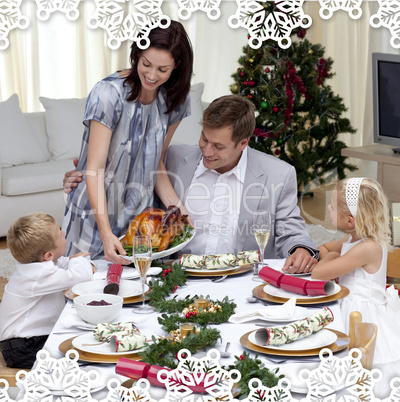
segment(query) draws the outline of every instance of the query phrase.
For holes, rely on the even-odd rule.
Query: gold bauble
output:
[[[251,57],[249,60],[250,63],[253,63],[254,61],[253,57],[252,59]]]
[[[310,55],[313,54],[313,50],[311,48],[308,52]]]
[[[237,92],[238,94],[239,88],[237,84],[232,84],[230,87],[232,93],[236,94]]]

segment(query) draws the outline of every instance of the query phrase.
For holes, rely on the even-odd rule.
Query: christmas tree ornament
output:
[[[267,109],[268,107],[268,102],[265,100],[263,100],[260,105],[261,105],[262,110],[263,109]]]
[[[267,74],[271,72],[269,71],[271,71],[269,67],[267,67],[266,69],[265,67],[265,71],[264,69],[265,73],[267,73]]]
[[[233,94],[237,94],[239,91],[239,86],[236,84],[232,84],[230,87],[230,89]]]
[[[250,87],[254,87],[256,84],[254,80],[250,80],[248,83],[248,84]]]
[[[275,149],[274,154],[277,156],[279,156],[281,152],[280,151],[279,149]]]
[[[252,94],[248,94],[247,96],[250,100],[251,98],[252,100],[253,96]]]
[[[245,76],[245,72],[243,71],[242,71],[239,73],[240,77],[244,77]]]
[[[307,52],[311,55],[314,53],[312,49],[311,49]]]
[[[272,110],[274,113],[278,113],[279,112],[279,108],[276,106],[275,105],[272,109]]]
[[[280,146],[283,142],[283,140],[282,139],[278,139],[278,141],[277,141]]]
[[[242,83],[246,86],[248,86],[249,83],[247,82],[249,81],[245,81]]]
[[[249,61],[251,64],[254,63],[254,59],[252,58],[250,58]]]

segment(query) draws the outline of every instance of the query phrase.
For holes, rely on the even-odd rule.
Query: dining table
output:
[[[297,377],[301,369],[307,368],[311,370],[319,366],[320,360],[318,356],[283,356],[257,352],[245,346],[243,340],[249,332],[265,327],[284,325],[280,322],[269,322],[256,319],[241,323],[228,322],[213,326],[220,331],[220,338],[213,348],[223,352],[228,344],[228,353],[220,357],[221,366],[227,367],[246,351],[253,358],[257,353],[259,358],[269,370],[278,369],[278,374],[290,379],[292,396],[299,399],[304,398],[307,391],[307,385]],[[212,300],[221,300],[227,297],[236,304],[235,314],[246,316],[247,312],[281,304],[259,298],[253,296],[254,289],[267,285],[251,269],[246,272],[237,272],[233,271],[225,277],[210,273],[211,276],[198,276],[189,274],[185,285],[177,289],[173,296],[179,298],[199,296],[208,297]],[[82,326],[70,325],[77,322],[78,316],[74,306],[73,300],[69,298],[44,347],[53,358],[59,359],[65,356],[65,346],[74,337],[91,332]],[[123,307],[119,315],[114,321],[124,321],[133,322],[146,338],[155,337],[163,337],[167,335],[157,320],[161,313],[156,312],[144,315],[133,312],[135,307],[131,304]],[[100,374],[96,385],[93,389],[92,398],[100,400],[106,397],[108,390],[106,386],[109,380],[115,379],[124,384],[129,378],[115,373],[116,364],[108,362],[97,362],[79,361],[83,370],[95,370]],[[338,300],[325,301],[315,303],[305,304],[301,306],[310,315],[327,305],[332,312],[335,319],[325,327],[344,333],[344,321],[348,317],[342,317]],[[162,399],[166,392],[166,388],[151,386],[149,392],[152,398],[156,400]],[[282,266],[284,260],[272,260],[266,259],[263,264],[271,266]],[[105,261],[101,264],[97,264],[99,274],[106,270],[108,265]],[[349,348],[345,348],[335,353],[339,356],[346,356]],[[194,356],[200,358],[208,352],[200,349]],[[301,297],[294,293],[292,297]],[[310,275],[303,277],[310,279]],[[59,347],[64,344],[64,349]],[[139,279],[131,279],[139,282]],[[214,279],[223,279],[218,281]]]

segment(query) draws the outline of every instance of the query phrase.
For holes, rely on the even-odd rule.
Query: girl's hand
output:
[[[127,254],[120,241],[115,235],[111,233],[103,238],[104,254],[106,260],[118,264],[124,265],[128,265],[132,262],[122,257]],[[119,256],[117,253],[118,250]]]

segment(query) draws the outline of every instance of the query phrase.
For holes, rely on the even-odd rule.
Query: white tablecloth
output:
[[[198,295],[209,296],[214,300],[222,300],[226,295],[237,304],[236,313],[252,310],[258,307],[263,308],[261,303],[250,303],[245,299],[252,296],[252,290],[261,283],[252,280],[254,274],[250,271],[244,274],[228,276],[223,282],[213,283],[208,279],[188,277],[186,286],[177,290],[175,294],[181,297]],[[255,353],[248,351],[240,344],[239,340],[242,335],[252,330],[259,328],[254,322],[239,324],[226,323],[215,327],[221,332],[222,341],[217,344],[216,348],[222,350],[229,341],[231,357],[220,359],[221,365],[227,366],[235,361],[234,357],[242,354],[245,350],[254,356]],[[68,301],[47,342],[44,349],[48,350],[51,356],[57,358],[64,357],[58,348],[63,341],[85,332],[75,328],[66,328],[62,323],[69,314],[77,315],[72,301]],[[259,358],[265,363],[266,367],[273,369],[279,366],[279,372],[292,380],[292,390],[307,391],[297,378],[298,371],[303,368],[316,368],[320,362],[304,362],[304,360],[288,361],[283,364],[278,364],[269,360],[266,355],[259,354]],[[166,336],[157,321],[158,313],[148,315],[136,314],[132,312],[132,307],[124,308],[116,320],[133,321],[145,336]],[[125,381],[129,378],[115,374],[115,364],[110,364],[86,366],[90,369],[95,369],[100,373],[102,383],[106,384],[109,379],[116,378]],[[338,302],[331,302],[329,306],[335,317],[333,322],[327,327],[343,332],[344,328]],[[157,400],[163,397],[165,390],[153,386],[150,393],[152,397]],[[93,394],[93,398],[100,399],[106,396],[106,389]],[[307,306],[311,314],[324,305]],[[265,262],[273,265],[273,261],[267,259]],[[347,350],[338,353],[347,354]]]

